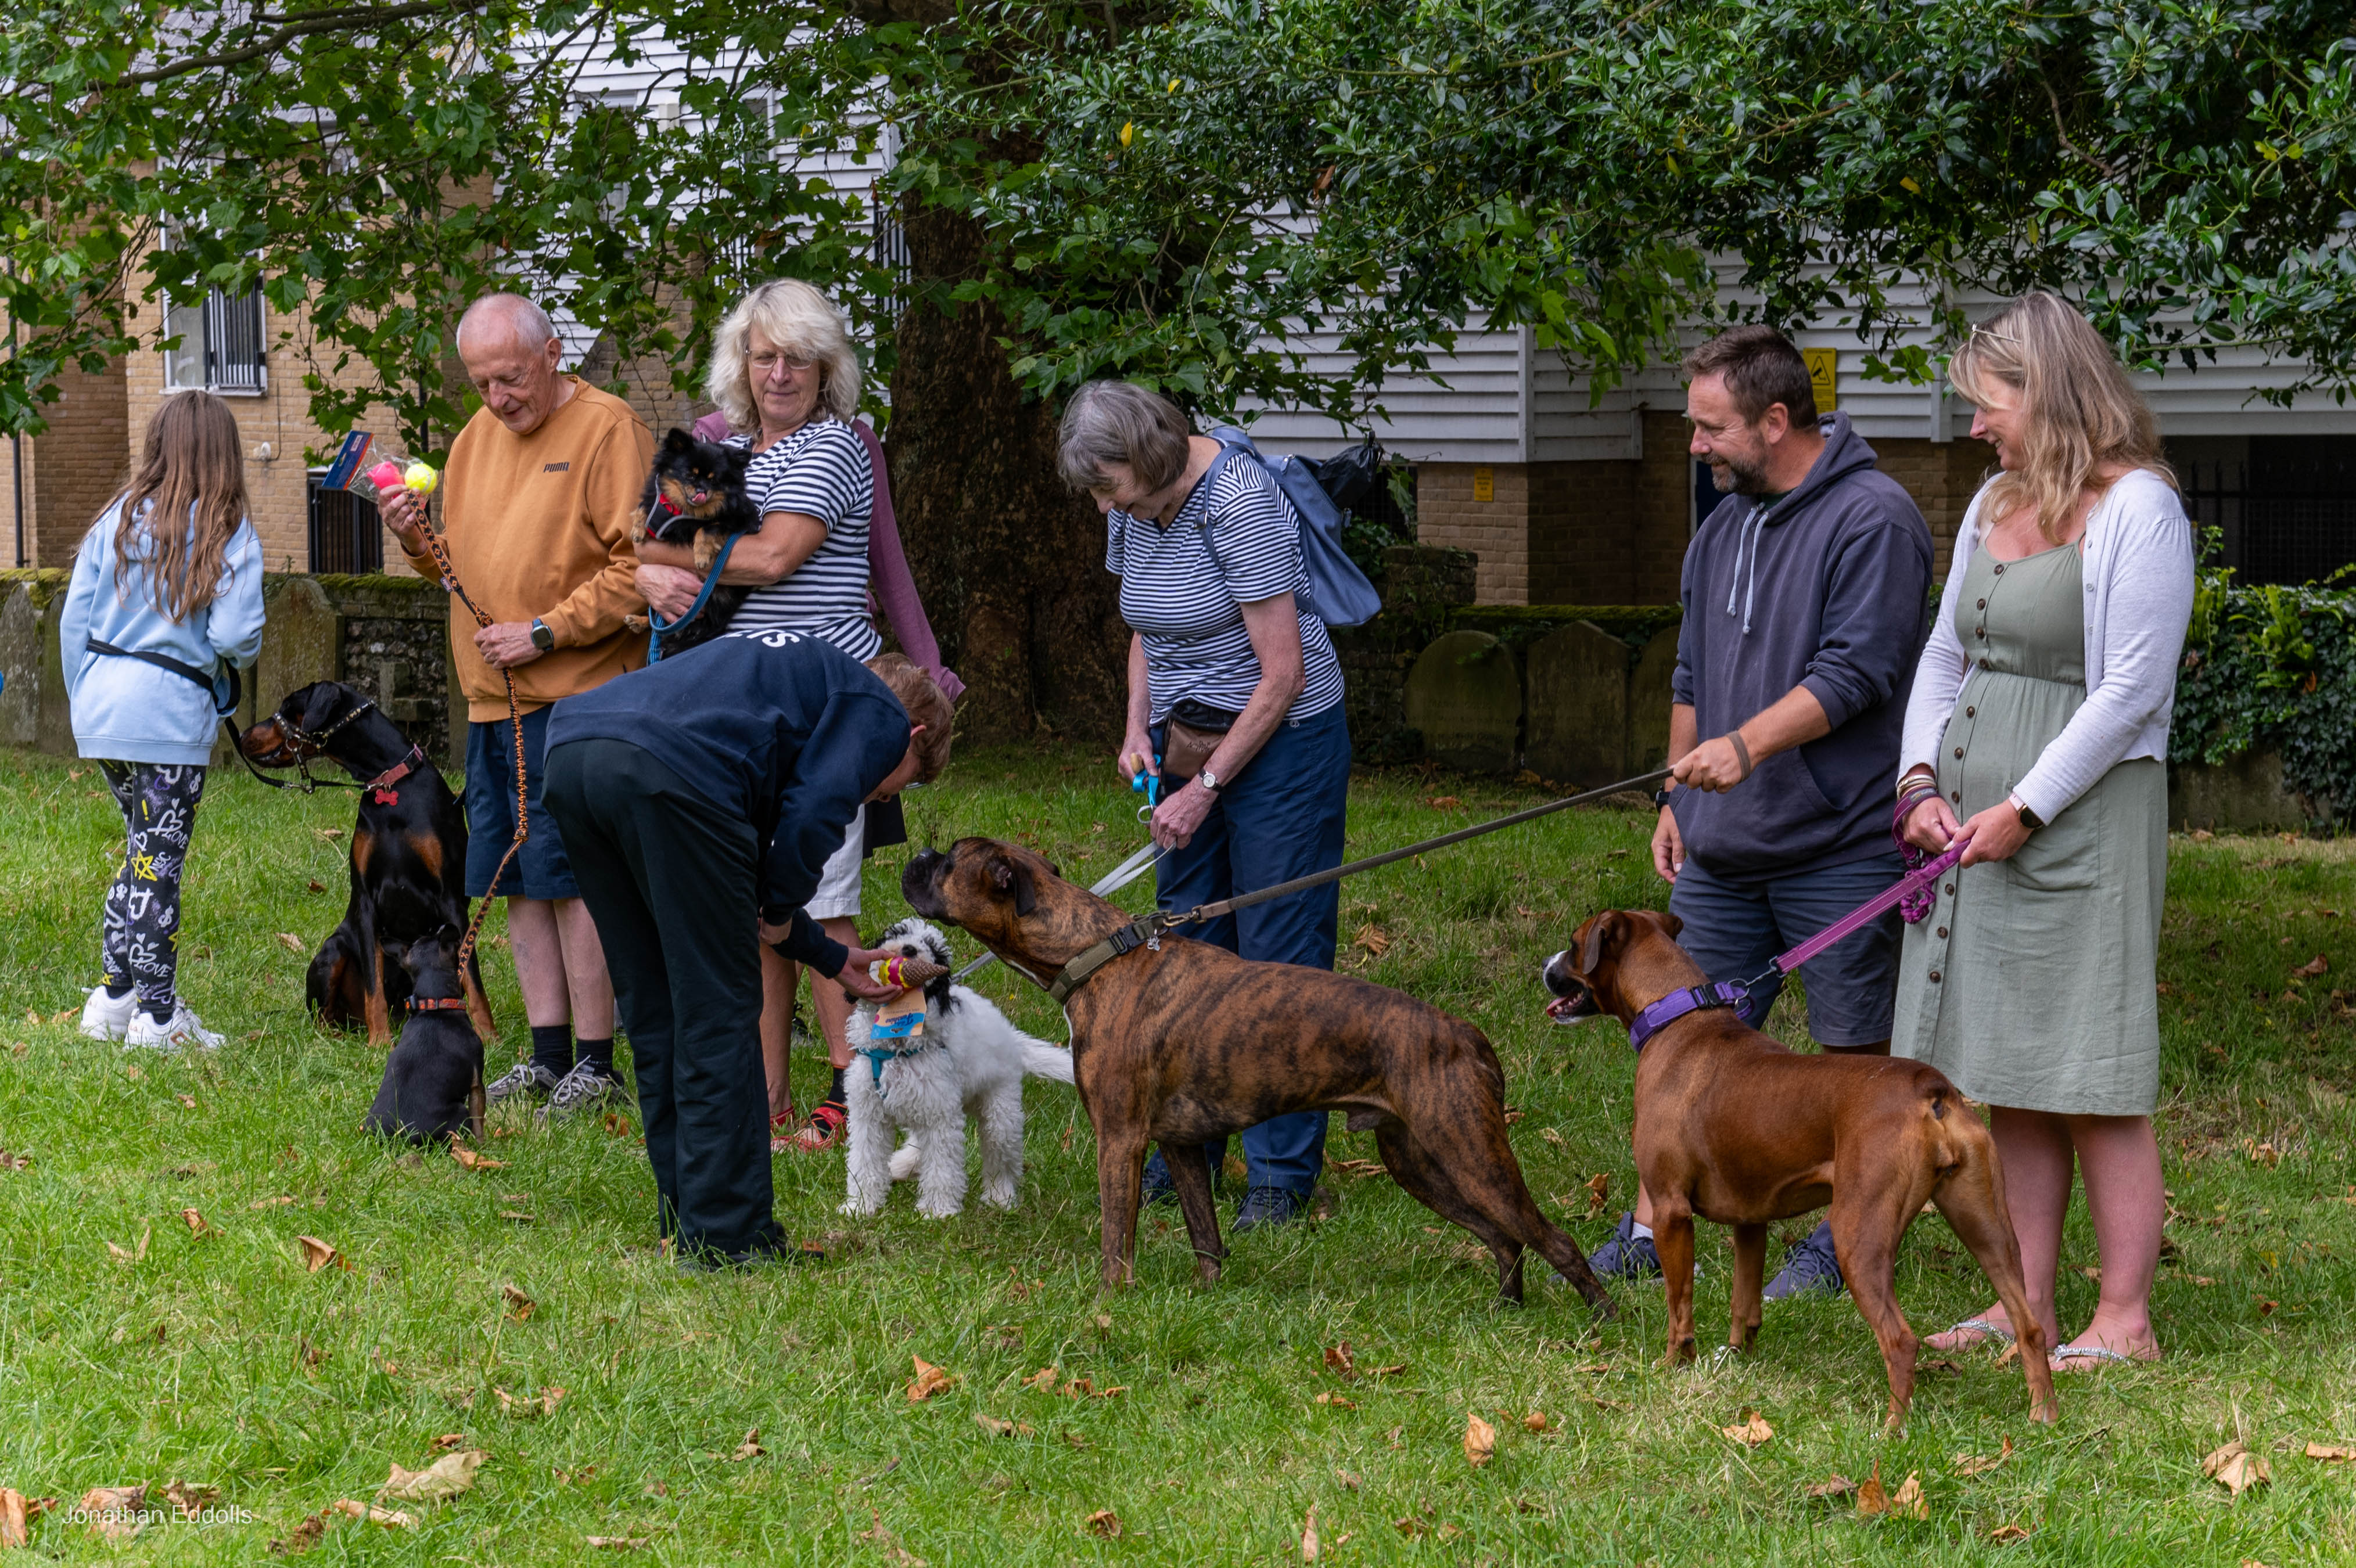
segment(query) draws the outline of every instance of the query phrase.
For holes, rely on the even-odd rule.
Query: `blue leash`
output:
[[[719,584],[735,543],[742,538],[743,534],[731,534],[725,539],[714,562],[689,611],[677,620],[666,622],[649,603],[648,607],[650,638],[648,663],[659,662],[663,656],[661,640],[665,635],[693,620],[703,612],[713,592]]]

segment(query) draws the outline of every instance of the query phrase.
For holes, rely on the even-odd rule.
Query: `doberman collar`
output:
[[[465,997],[411,997],[405,1005],[411,1012],[439,1011],[457,1011],[466,1009],[468,1004]]]
[[[1169,928],[1168,916],[1158,912],[1123,927],[1082,952],[1065,965],[1046,989],[1054,1001],[1062,1006],[1070,995],[1107,964],[1142,946],[1160,952],[1160,940]]]
[[[396,785],[425,764],[425,758],[420,747],[413,745],[407,756],[396,765],[365,783],[362,787],[374,792],[371,797],[373,803],[380,805],[396,804],[398,797]]]
[[[1629,1025],[1631,1049],[1640,1052],[1650,1038],[1670,1023],[1695,1011],[1731,1008],[1747,1018],[1749,993],[1741,984],[1729,982],[1676,990],[1641,1009]]]

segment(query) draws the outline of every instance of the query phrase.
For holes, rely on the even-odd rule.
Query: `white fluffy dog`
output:
[[[1073,1083],[1071,1053],[1020,1033],[990,1000],[944,976],[928,984],[923,1034],[905,1040],[874,1040],[875,1004],[862,1001],[848,1024],[853,1056],[845,1078],[848,1121],[848,1199],[840,1211],[851,1216],[879,1211],[894,1180],[917,1178],[919,1213],[943,1219],[960,1212],[966,1193],[965,1118],[978,1119],[982,1150],[982,1201],[1005,1210],[1016,1207],[1023,1163],[1023,1082],[1026,1075]],[[950,966],[948,941],[935,927],[913,917],[888,928],[875,945],[884,951]],[[908,1132],[907,1142],[894,1152],[891,1140],[895,1127]]]

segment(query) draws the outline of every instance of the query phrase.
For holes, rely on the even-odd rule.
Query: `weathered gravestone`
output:
[[[1627,741],[1629,649],[1624,643],[1586,621],[1556,630],[1532,645],[1526,654],[1528,683],[1526,765],[1546,779],[1589,788],[1627,776],[1624,760]]]
[[[1486,633],[1461,630],[1440,636],[1417,658],[1405,685],[1407,724],[1421,732],[1427,752],[1443,764],[1468,772],[1502,773],[1513,770],[1518,751],[1522,692],[1511,653]]]
[[[1667,765],[1672,682],[1676,661],[1679,627],[1672,625],[1657,630],[1643,648],[1629,680],[1629,741],[1624,776],[1635,776]]]
[[[0,602],[0,743],[28,748],[37,741],[40,709],[41,638],[45,619],[34,605],[29,586],[20,583],[7,586]]]

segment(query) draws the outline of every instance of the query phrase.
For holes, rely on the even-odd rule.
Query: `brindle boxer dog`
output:
[[[1633,1115],[1636,1165],[1652,1206],[1668,1304],[1668,1360],[1690,1360],[1696,1352],[1692,1289],[1695,1213],[1734,1228],[1731,1347],[1749,1351],[1762,1320],[1762,1285],[1768,1223],[1829,1205],[1837,1256],[1855,1303],[1879,1341],[1890,1386],[1887,1428],[1900,1430],[1911,1401],[1919,1345],[1893,1296],[1894,1256],[1904,1232],[1927,1201],[1934,1203],[1982,1266],[2016,1327],[2035,1421],[2052,1422],[2058,1413],[2041,1327],[2027,1303],[2023,1272],[1992,1136],[1951,1083],[1933,1066],[1900,1059],[1796,1054],[1721,1007],[1687,1012],[1659,1029],[1639,1049]],[[1543,969],[1551,1016],[1565,1023],[1608,1014],[1628,1024],[1646,1007],[1707,978],[1674,940],[1683,923],[1671,914],[1612,911],[1591,916]]]
[[[1201,1145],[1290,1112],[1344,1110],[1352,1131],[1375,1130],[1386,1169],[1408,1193],[1488,1245],[1506,1299],[1522,1299],[1524,1248],[1535,1248],[1605,1316],[1612,1303],[1574,1241],[1540,1216],[1507,1139],[1501,1065],[1480,1030],[1404,994],[1317,968],[1244,960],[1216,946],[1167,934],[1100,967],[1066,1000],[1076,1083],[1097,1134],[1104,1289],[1130,1283],[1141,1176],[1150,1143],[1162,1145],[1205,1285],[1216,1280],[1224,1255]],[[1043,986],[1082,952],[1131,923],[1128,913],[1062,879],[1044,858],[1012,843],[969,837],[914,858],[903,874],[903,894],[920,915],[962,926],[1009,965]]]

